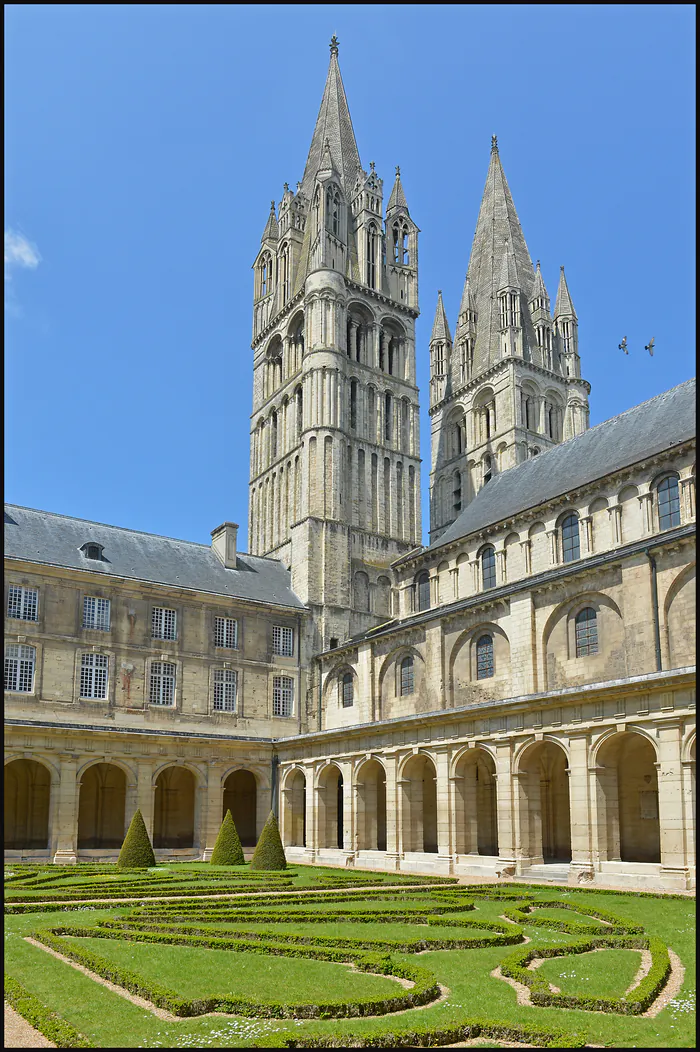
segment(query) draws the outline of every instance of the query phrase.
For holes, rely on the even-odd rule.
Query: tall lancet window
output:
[[[367,229],[366,238],[366,284],[372,288],[376,288],[377,255],[378,253],[378,234],[376,225],[372,222]]]
[[[391,394],[388,391],[385,395],[385,439],[388,443],[392,440],[393,426],[393,402]]]
[[[405,266],[410,266],[409,241],[408,242],[409,235],[408,228],[404,224],[401,234],[401,263]]]
[[[350,385],[350,427],[353,431],[357,429],[357,394],[358,386],[357,381],[353,379]]]
[[[282,245],[280,252],[280,260],[281,276],[283,299],[283,303],[287,303],[290,297],[290,270],[289,245],[286,243]]]
[[[401,251],[401,233],[399,225],[395,224],[392,231],[393,239],[393,262],[398,264],[402,262]]]

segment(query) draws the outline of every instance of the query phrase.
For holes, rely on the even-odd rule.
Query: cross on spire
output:
[[[331,36],[330,46],[329,44],[331,54],[337,56],[339,51],[338,45],[339,41],[335,33]]]
[[[496,151],[497,153],[498,149],[498,143],[497,136],[492,134],[491,139],[491,149]]]

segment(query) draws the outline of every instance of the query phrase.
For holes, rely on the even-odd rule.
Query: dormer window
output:
[[[103,546],[95,543],[85,543],[80,549],[86,559],[95,560],[99,561],[103,559],[102,552],[103,550]]]

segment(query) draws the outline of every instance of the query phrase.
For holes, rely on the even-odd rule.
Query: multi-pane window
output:
[[[481,558],[482,572],[482,583],[483,589],[491,588],[496,586],[496,576],[495,551],[493,547],[489,546],[483,550]]]
[[[108,631],[110,627],[110,600],[96,597],[85,596],[83,607],[83,628],[95,629],[97,630]]]
[[[276,676],[273,680],[273,716],[289,717],[293,715],[294,695],[294,682],[292,678],[284,676]]]
[[[175,610],[163,608],[154,607],[152,614],[152,638],[156,639],[173,640],[177,639],[177,616]]]
[[[659,528],[663,530],[680,525],[680,502],[678,480],[675,476],[668,476],[658,485],[657,490],[659,521]]]
[[[80,698],[88,698],[103,699],[107,698],[108,667],[109,663],[108,657],[98,654],[91,653],[81,655]]]
[[[598,653],[597,619],[596,611],[589,607],[580,611],[575,618],[575,647],[576,657]]]
[[[273,654],[281,656],[293,656],[294,652],[294,632],[293,628],[275,625],[273,628]]]
[[[477,679],[482,679],[494,677],[494,662],[493,639],[490,635],[482,635],[477,642],[476,655]]]
[[[343,674],[341,681],[341,702],[343,707],[352,707],[354,700],[354,687],[352,674],[350,672]]]
[[[220,648],[237,649],[237,622],[234,618],[220,617],[215,617],[215,646]]]
[[[176,667],[174,663],[164,662],[151,662],[149,700],[150,704],[168,706],[172,706],[174,702],[176,677]]]
[[[237,683],[237,674],[235,671],[226,669],[214,669],[214,694],[213,707],[215,711],[236,712]]]
[[[414,693],[414,662],[412,657],[408,656],[402,659],[400,666],[400,695],[402,696]]]
[[[430,580],[428,572],[422,572],[416,580],[416,597],[417,601],[416,606],[418,611],[426,610],[430,608]]]
[[[579,523],[577,516],[572,514],[567,516],[563,521],[561,526],[562,556],[563,562],[567,562],[575,560],[580,557]]]
[[[4,689],[8,691],[32,693],[33,688],[34,671],[36,660],[36,652],[34,647],[16,644],[8,644],[5,648],[5,662]]]
[[[8,618],[19,619],[27,621],[38,621],[38,590],[19,586],[10,586],[8,592],[8,603],[7,614]]]

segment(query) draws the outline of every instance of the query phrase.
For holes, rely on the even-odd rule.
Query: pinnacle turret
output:
[[[263,243],[267,240],[277,241],[279,236],[279,231],[275,208],[275,202],[274,199],[271,203],[270,213],[260,242]]]
[[[451,344],[452,340],[444,306],[441,289],[439,290],[435,316],[431,337],[431,343],[435,341],[444,341]]]
[[[507,241],[503,255],[498,286],[498,291],[506,289],[516,289],[520,288],[515,257],[511,244]]]
[[[408,215],[410,214],[402,185],[400,175],[400,168],[397,164],[394,184],[387,207],[387,218],[392,213],[396,211],[402,210]]]
[[[465,279],[459,313],[460,317],[468,312],[476,313],[476,303],[473,291],[472,285],[470,282],[468,274]]]
[[[560,268],[560,276],[555,305],[554,318],[568,315],[577,320],[577,316],[570,295],[563,265]]]

